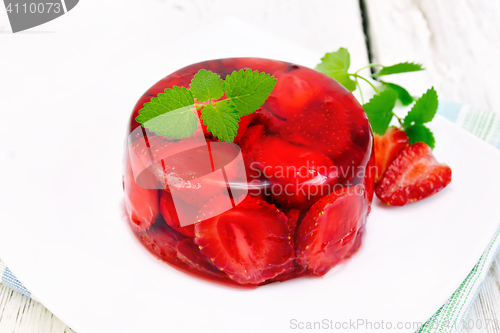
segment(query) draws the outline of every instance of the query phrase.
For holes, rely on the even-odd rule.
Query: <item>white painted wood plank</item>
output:
[[[495,111],[500,112],[500,101],[497,97],[500,86],[497,76],[500,72],[500,2],[487,0],[368,0],[366,4],[369,15],[373,60],[387,64],[403,61],[421,61],[428,70],[417,74],[408,74],[403,77],[394,77],[394,81],[403,83],[416,94],[424,91],[431,86],[435,86],[441,98],[453,101],[461,102]]]
[[[12,290],[4,285],[0,284],[0,332],[5,333],[15,333],[19,332],[28,333],[72,333],[74,332],[40,304],[25,296],[18,292]]]
[[[390,64],[403,61],[416,61],[424,64],[426,71],[387,78],[408,88],[412,94],[420,94],[434,84],[441,99],[464,103],[500,113],[500,100],[497,95],[500,87],[497,76],[500,72],[500,2],[487,0],[366,0],[366,4],[369,20],[369,32],[373,61],[384,64]],[[500,254],[493,265],[477,299],[472,306],[463,331],[468,333],[489,332],[500,332]]]
[[[195,0],[191,1],[179,0],[165,1],[165,20],[171,20],[173,29],[177,29],[181,26],[185,26],[186,31],[192,31],[201,28],[209,23],[229,17],[235,17],[280,37],[297,44],[318,52],[318,58],[326,52],[330,52],[342,46],[350,48],[352,56],[352,66],[357,68],[364,66],[367,62],[366,51],[358,0],[314,0],[310,1],[294,0],[253,0],[248,2],[229,0]]]
[[[352,68],[357,69],[366,65],[368,61],[363,32],[358,0],[311,0],[307,1],[295,0],[254,0],[250,2],[227,0],[158,0],[163,2],[165,26],[164,38],[169,38],[177,34],[181,31],[188,33],[204,27],[215,21],[231,17],[235,17],[267,31],[272,34],[318,52],[318,61],[324,53],[333,51],[342,46],[348,48],[351,54],[351,60]],[[41,305],[20,294],[0,285],[0,333],[68,333],[73,332]],[[7,17],[0,11],[0,31],[8,29]],[[134,22],[137,26],[140,22]]]

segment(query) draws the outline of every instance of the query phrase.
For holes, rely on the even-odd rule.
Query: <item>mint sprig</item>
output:
[[[225,100],[216,104],[216,106],[208,105],[205,106],[202,113],[201,118],[209,131],[215,136],[218,137],[221,141],[232,142],[237,133],[238,127],[238,122],[241,120],[234,104],[229,100]]]
[[[388,89],[376,95],[372,98],[363,107],[367,115],[369,120],[372,127],[373,132],[377,134],[382,135],[386,132],[393,117],[392,111],[395,105],[398,94],[393,89]]]
[[[377,65],[383,68],[378,72],[374,74],[373,73],[373,77],[388,75],[404,73],[424,70],[424,69],[421,64],[412,63],[406,62],[402,63],[399,63],[391,66],[387,66],[379,65]]]
[[[423,124],[432,121],[437,111],[438,105],[438,97],[436,92],[432,86],[431,88],[418,99],[410,111],[404,119],[404,126],[410,126],[416,124]]]
[[[197,124],[196,116],[192,111],[192,107],[194,100],[192,93],[184,87],[179,87],[175,86],[170,89],[166,89],[164,93],[160,93],[157,97],[153,98],[139,111],[139,115],[136,117],[136,121],[140,123],[146,128],[159,135],[174,139],[186,138],[192,135],[196,130]]]
[[[410,143],[423,142],[434,148],[435,140],[432,131],[424,125],[432,120],[436,113],[438,105],[438,96],[433,87],[417,99],[404,119],[399,118],[393,111],[398,99],[403,105],[411,105],[415,100],[404,87],[396,84],[380,80],[378,88],[373,82],[359,74],[361,70],[371,67],[381,67],[381,70],[370,76],[374,79],[383,76],[424,70],[421,64],[408,62],[400,63],[390,66],[386,66],[379,64],[370,64],[354,72],[349,72],[350,62],[349,52],[345,48],[341,48],[335,52],[328,53],[321,59],[321,63],[317,65],[316,69],[335,79],[351,92],[359,88],[363,106],[375,134],[382,135],[386,132],[393,118],[396,117],[402,129],[407,133]],[[359,80],[367,82],[375,91],[376,95],[365,104]]]
[[[248,69],[247,70],[233,71],[231,75],[228,76],[224,82],[224,90],[226,95],[234,104],[240,116],[248,115],[256,111],[266,100],[273,89],[277,81],[273,76],[262,72],[262,73]]]
[[[247,70],[234,71],[223,80],[218,74],[201,68],[195,75],[191,81],[189,90],[183,87],[174,86],[152,98],[150,102],[144,104],[135,120],[146,128],[158,135],[173,139],[186,138],[194,134],[197,128],[197,111],[201,113],[201,119],[211,133],[221,141],[232,142],[238,132],[240,118],[256,111],[266,100],[274,88],[277,81],[273,76],[262,72]],[[226,98],[221,99],[225,94]]]
[[[211,99],[220,99],[223,95],[223,81],[219,75],[213,72],[204,69],[200,69],[195,75],[192,80],[190,84],[190,89],[197,101],[201,102],[205,102]]]
[[[346,48],[339,48],[339,50],[335,52],[327,53],[325,55],[321,60],[321,63],[316,66],[316,69],[326,74],[335,79],[350,91],[354,91],[356,88],[356,82],[350,77],[355,74],[349,74],[348,72],[350,65],[350,55]]]
[[[413,98],[406,89],[399,85],[392,83],[379,80],[385,87],[393,90],[397,92],[398,96],[398,98],[402,104],[406,106],[411,104],[414,100]]]

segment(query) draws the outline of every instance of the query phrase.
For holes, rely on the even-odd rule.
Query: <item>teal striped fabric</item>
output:
[[[466,279],[450,298],[438,311],[430,320],[423,325],[419,332],[424,333],[445,333],[460,332],[469,309],[479,290],[486,276],[500,246],[500,241],[499,232],[495,235],[491,235],[493,239],[477,264]],[[439,105],[438,113],[448,119],[484,140],[500,149],[500,118],[497,114],[465,105],[441,101]],[[24,294],[30,297],[29,291],[21,284],[4,264],[0,259],[0,276],[1,282],[15,290]]]

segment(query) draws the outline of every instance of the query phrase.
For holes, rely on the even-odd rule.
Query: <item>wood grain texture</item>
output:
[[[500,112],[500,100],[497,96],[500,87],[497,76],[500,72],[500,2],[487,0],[368,0],[366,5],[369,16],[369,35],[372,47],[373,61],[388,64],[403,61],[415,61],[423,63],[426,71],[420,73],[391,78],[396,82],[403,82],[415,94],[421,93],[431,86],[435,86],[441,98],[452,101],[464,103],[494,111]]]
[[[500,100],[497,95],[500,87],[498,82],[500,51],[500,2],[487,0],[365,0],[369,23],[369,33],[373,62],[391,64],[402,61],[415,61],[423,63],[427,71],[386,78],[396,83],[401,83],[415,95],[423,93],[427,88],[434,85],[441,99],[464,103],[500,113]],[[486,332],[500,332],[500,254],[492,267],[476,300],[471,307],[463,332],[471,333]]]
[[[195,0],[191,1],[179,0],[165,0],[165,20],[171,20],[173,29],[178,29],[181,25],[185,31],[194,31],[202,28],[213,22],[230,17],[236,18],[296,44],[318,52],[318,59],[326,52],[330,52],[343,46],[351,50],[352,57],[351,61],[353,68],[358,68],[367,64],[367,57],[359,5],[358,0],[314,0],[305,2],[301,0],[254,0],[250,2],[223,0]],[[185,22],[190,22],[187,27]],[[228,27],[233,29],[238,27]]]
[[[5,333],[18,333],[16,332],[30,333],[34,332],[41,333],[74,333],[74,332],[40,304],[26,296],[5,286],[0,283],[0,332]]]

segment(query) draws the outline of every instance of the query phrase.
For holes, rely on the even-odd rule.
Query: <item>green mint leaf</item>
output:
[[[339,48],[336,52],[326,53],[324,57],[321,59],[321,63],[316,66],[317,70],[322,72],[327,75],[331,76],[332,74],[341,73],[347,73],[350,66],[350,55],[347,49],[343,48]]]
[[[213,72],[204,69],[200,69],[195,75],[190,84],[190,89],[192,93],[198,102],[204,102],[210,99],[218,99],[222,97],[223,93],[223,81],[220,76]]]
[[[387,82],[380,80],[381,83],[388,88],[396,91],[398,95],[398,99],[400,100],[403,105],[410,105],[414,100],[412,96],[410,95],[406,89],[396,84]]]
[[[379,94],[371,98],[368,103],[364,104],[363,107],[367,115],[373,130],[376,134],[382,135],[386,132],[393,117],[392,111],[395,105],[397,97],[397,93],[392,89],[388,89],[383,91]]]
[[[417,100],[415,104],[404,119],[404,124],[406,127],[410,126],[414,124],[423,124],[431,121],[434,117],[437,111],[438,105],[438,97],[436,92],[433,86]]]
[[[350,75],[346,73],[342,74],[331,75],[331,77],[338,81],[341,84],[347,89],[352,92],[352,91],[356,90],[356,82],[350,78]]]
[[[159,135],[168,138],[177,139],[186,138],[194,134],[197,128],[197,117],[193,111],[194,98],[190,91],[183,87],[174,86],[173,88],[165,89],[164,93],[160,93],[149,102],[144,105],[136,119],[137,122],[142,124],[142,126]]]
[[[224,82],[224,91],[227,97],[231,100],[238,111],[239,117],[251,114],[264,104],[270,93],[273,90],[277,80],[272,76],[263,72],[253,71],[251,69],[243,70],[238,71],[234,71],[229,75],[226,78]]]
[[[229,100],[218,101],[215,107],[211,105],[207,105],[203,107],[201,118],[209,131],[221,141],[233,142],[238,130],[240,118],[234,104]]]
[[[430,129],[425,126],[421,124],[416,124],[406,128],[405,131],[409,138],[410,144],[413,144],[417,142],[423,142],[430,146],[432,148],[436,147],[435,146],[435,139]]]
[[[327,53],[325,55],[321,60],[321,63],[316,66],[316,70],[317,70],[333,78],[343,85],[347,89],[350,91],[354,91],[356,89],[356,85],[355,81],[351,79],[349,74],[347,73],[350,66],[350,55],[347,49],[343,48],[339,48],[339,50],[335,52]]]
[[[404,63],[400,63],[390,66],[383,66],[383,68],[377,73],[373,74],[374,77],[395,74],[410,72],[419,71],[424,69],[421,64],[405,62]]]

